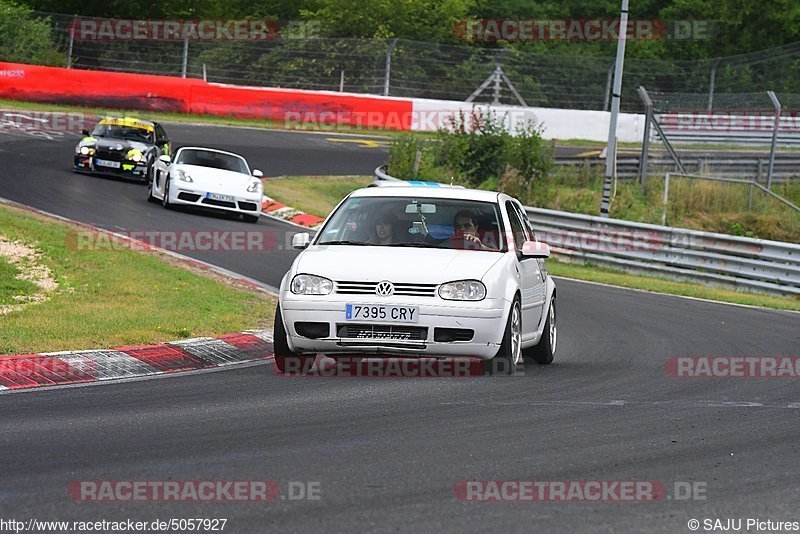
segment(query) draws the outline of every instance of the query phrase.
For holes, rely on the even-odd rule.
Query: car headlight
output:
[[[461,280],[442,284],[439,289],[439,295],[442,299],[449,300],[479,301],[484,299],[486,295],[486,287],[482,282],[475,280]]]
[[[176,171],[176,177],[180,180],[186,182],[193,182],[193,180],[191,176],[185,171],[179,169],[179,170]]]
[[[79,153],[83,155],[93,155],[95,152],[95,148],[90,146],[81,146],[79,149]]]
[[[260,181],[253,181],[247,188],[247,192],[251,193],[255,193],[261,190],[262,186],[262,185]]]
[[[140,162],[144,160],[144,156],[143,156],[142,152],[137,149],[131,149],[126,155],[127,159],[131,160],[135,162]]]
[[[293,294],[316,295],[325,295],[330,294],[333,288],[333,282],[326,278],[313,275],[301,274],[294,277],[291,283],[291,290]]]

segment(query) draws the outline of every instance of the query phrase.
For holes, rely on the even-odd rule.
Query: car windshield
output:
[[[507,250],[506,243],[500,238],[504,234],[498,207],[495,203],[453,199],[410,197],[350,197],[340,206],[318,234],[316,245],[345,245],[467,249],[501,252]]]
[[[103,137],[115,139],[121,139],[146,143],[154,143],[154,132],[144,128],[109,124],[104,124],[100,123],[95,127],[91,134],[94,137]]]
[[[183,149],[178,155],[176,162],[178,164],[192,165],[225,170],[249,175],[250,172],[246,163],[243,158],[236,156],[219,152],[207,150]]]

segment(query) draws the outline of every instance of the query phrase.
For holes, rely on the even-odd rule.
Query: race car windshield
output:
[[[350,197],[338,208],[320,232],[316,245],[364,245],[397,247],[467,249],[500,252],[508,249],[502,238],[504,234],[498,207],[495,203],[455,199],[412,197]]]
[[[182,150],[177,158],[176,163],[181,164],[207,167],[235,172],[249,175],[250,172],[244,160],[239,157],[214,151],[200,150]]]
[[[154,143],[154,133],[146,129],[129,126],[102,124],[98,124],[91,133],[92,137],[103,137],[115,139],[122,139],[132,141],[147,143]]]

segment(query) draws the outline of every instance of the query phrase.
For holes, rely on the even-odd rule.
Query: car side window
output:
[[[156,133],[156,137],[157,141],[161,142],[162,141],[166,142],[168,140],[167,135],[164,129],[160,124],[156,123],[155,126]]]
[[[514,205],[511,201],[506,201],[506,210],[508,214],[516,251],[521,251],[524,243],[528,238],[524,226]]]
[[[532,241],[536,241],[535,232],[525,211],[520,205],[514,203],[514,206],[520,218],[527,233],[527,239]]]

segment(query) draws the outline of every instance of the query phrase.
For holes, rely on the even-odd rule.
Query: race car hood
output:
[[[98,149],[125,154],[131,149],[135,149],[145,153],[152,148],[153,145],[145,143],[129,140],[101,137],[93,137],[89,138],[85,138],[77,145],[93,145]]]
[[[398,283],[439,284],[451,281],[469,279],[479,280],[503,257],[503,253],[486,251],[439,249],[335,245],[323,245],[307,248],[298,259],[296,274],[302,273],[323,276],[335,281],[353,281],[376,282],[387,280]]]
[[[256,178],[246,174],[214,168],[199,166],[178,164],[173,167],[173,172],[178,169],[182,170],[190,175],[192,179],[192,188],[221,194],[234,195],[238,195],[247,194],[246,189]]]

